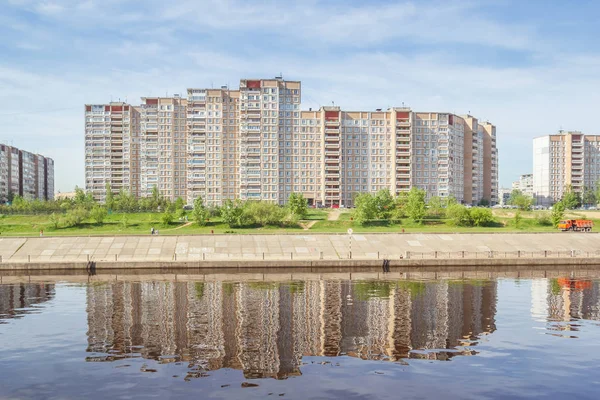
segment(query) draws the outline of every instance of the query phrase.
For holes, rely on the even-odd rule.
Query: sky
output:
[[[439,0],[399,1],[235,0],[0,0],[0,141],[55,158],[55,187],[62,192],[72,191],[75,185],[84,186],[84,105],[122,100],[138,105],[142,96],[184,94],[187,87],[238,87],[240,78],[270,78],[282,74],[285,79],[302,81],[303,110],[333,103],[347,110],[369,110],[406,105],[418,111],[444,111],[472,115],[497,125],[500,184],[507,187],[521,174],[532,173],[532,138],[565,129],[597,135],[597,108],[600,103],[600,26],[597,22],[600,3],[594,0],[563,1],[549,0]]]

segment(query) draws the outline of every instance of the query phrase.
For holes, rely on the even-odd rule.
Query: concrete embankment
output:
[[[366,234],[342,235],[237,235],[80,237],[0,238],[0,270],[75,269],[83,268],[92,260],[97,268],[161,268],[168,267],[191,268],[226,268],[230,271],[251,268],[336,268],[381,267],[384,260],[389,260],[389,267],[426,267],[529,265],[555,266],[600,264],[600,235],[579,233],[506,234]]]

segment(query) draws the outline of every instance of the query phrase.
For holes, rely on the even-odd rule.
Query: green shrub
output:
[[[453,204],[447,207],[446,213],[447,217],[452,225],[457,226],[473,226],[473,219],[472,221],[470,210],[464,206],[459,204]]]
[[[108,213],[105,207],[99,206],[94,206],[91,211],[90,214],[91,218],[99,224],[102,224]]]
[[[165,226],[166,226],[170,225],[173,221],[174,220],[174,216],[171,212],[167,211],[166,212],[162,214],[161,219],[162,224]]]
[[[536,217],[536,224],[539,226],[552,226],[553,222],[551,217],[551,213],[545,212],[540,212]]]
[[[493,222],[494,218],[491,210],[487,208],[482,208],[478,207],[470,210],[470,215],[472,223],[475,226],[481,227],[486,226]]]

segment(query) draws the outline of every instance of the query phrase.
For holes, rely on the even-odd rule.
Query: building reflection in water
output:
[[[140,357],[166,362],[182,361],[190,364],[189,377],[198,376],[206,371],[227,368],[243,370],[246,378],[272,377],[280,379],[299,374],[303,356],[333,356],[346,355],[370,360],[385,359],[394,361],[405,358],[447,359],[455,355],[470,355],[481,336],[495,331],[496,282],[394,282],[320,281],[307,280],[283,284],[275,283],[169,282],[129,283],[125,282],[90,285],[87,292],[88,332],[88,351],[95,354],[88,357],[88,361],[109,361],[126,357]]]
[[[53,299],[55,294],[55,288],[54,284],[39,284],[22,283],[18,284],[10,284],[0,285],[0,324],[7,323],[9,319],[20,318],[26,315],[34,312],[39,308],[41,304]]]
[[[546,320],[550,322],[549,330],[554,331],[578,331],[578,320],[600,320],[600,282],[586,279],[573,279],[565,277],[563,278],[532,281],[532,315],[536,318]],[[557,332],[556,336],[566,336]]]

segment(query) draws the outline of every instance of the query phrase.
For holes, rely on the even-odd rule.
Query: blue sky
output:
[[[122,99],[137,105],[140,96],[184,93],[186,87],[237,86],[240,78],[282,76],[303,82],[303,108],[327,105],[332,101],[346,109],[372,109],[405,104],[422,111],[441,110],[463,114],[467,112],[496,124],[500,157],[500,181],[503,186],[532,170],[531,139],[564,128],[598,135],[596,118],[600,97],[600,30],[597,20],[600,3],[593,0],[563,1],[546,0],[432,1],[264,1],[222,0],[192,1],[0,0],[0,141],[56,158],[56,188],[64,192],[84,183],[84,145],[83,104]]]

